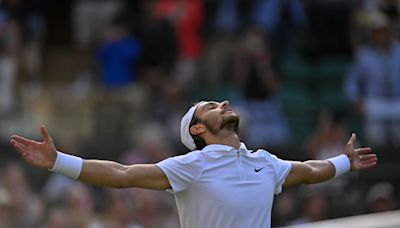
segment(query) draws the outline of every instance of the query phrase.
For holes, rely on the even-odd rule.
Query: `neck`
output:
[[[239,149],[240,147],[240,141],[239,137],[236,133],[229,131],[231,132],[221,132],[217,135],[211,135],[204,137],[205,141],[207,145],[214,144],[218,144],[230,146],[236,149]]]

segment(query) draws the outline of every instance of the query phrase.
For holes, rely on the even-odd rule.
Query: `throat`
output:
[[[217,135],[212,136],[214,137],[210,137],[205,140],[207,145],[212,144],[218,144],[230,146],[236,149],[239,149],[240,147],[240,141],[239,136],[235,133],[228,134],[226,135],[222,133],[224,132],[221,132]]]

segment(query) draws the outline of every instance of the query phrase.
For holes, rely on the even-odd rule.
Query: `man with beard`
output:
[[[350,170],[354,171],[370,168],[376,165],[377,159],[376,155],[372,153],[370,148],[353,148],[356,137],[353,133],[344,150],[344,154],[327,160],[318,160],[301,162],[282,160],[262,149],[255,151],[248,150],[238,137],[239,116],[231,109],[228,101],[220,102],[210,102],[202,101],[190,108],[181,121],[181,141],[192,151],[184,155],[169,158],[156,164],[136,164],[127,166],[112,161],[96,160],[86,160],[57,151],[51,138],[46,130],[42,125],[41,130],[44,141],[38,142],[15,135],[11,136],[11,143],[22,156],[24,160],[35,167],[47,169],[95,185],[119,188],[135,187],[162,190],[171,189],[175,196],[177,206],[182,227],[213,227],[218,228],[231,227],[270,227],[271,211],[274,194],[280,193],[283,187],[299,184],[319,183],[336,177]]]

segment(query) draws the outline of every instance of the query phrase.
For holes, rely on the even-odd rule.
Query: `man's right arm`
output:
[[[99,186],[118,188],[135,187],[158,190],[170,189],[170,185],[168,179],[160,168],[153,164],[138,164],[126,166],[112,161],[98,160],[84,160],[82,171],[79,177],[79,180],[88,183]]]
[[[100,186],[120,188],[135,187],[151,189],[164,190],[170,188],[169,180],[160,168],[153,164],[139,164],[127,166],[112,161],[98,160],[82,160],[78,157],[67,155],[57,151],[51,138],[46,129],[42,126],[40,131],[45,141],[39,142],[15,135],[11,136],[10,142],[21,155],[24,160],[31,165],[38,168],[47,169],[75,178],[87,183]]]

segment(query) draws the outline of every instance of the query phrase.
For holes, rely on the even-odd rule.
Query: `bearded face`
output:
[[[221,131],[225,130],[228,131],[232,131],[237,134],[238,134],[239,128],[240,117],[237,115],[233,113],[232,115],[223,116],[221,117],[221,121],[218,121],[218,119],[208,119],[203,121],[203,122],[206,127],[212,134],[216,135]]]
[[[230,106],[228,101],[221,102],[209,101],[203,101],[199,103],[198,102],[196,110],[193,117],[190,129],[192,137],[207,132],[215,136],[220,136],[224,137],[230,134],[238,134],[240,117],[232,110]],[[200,123],[202,125],[196,125]]]

